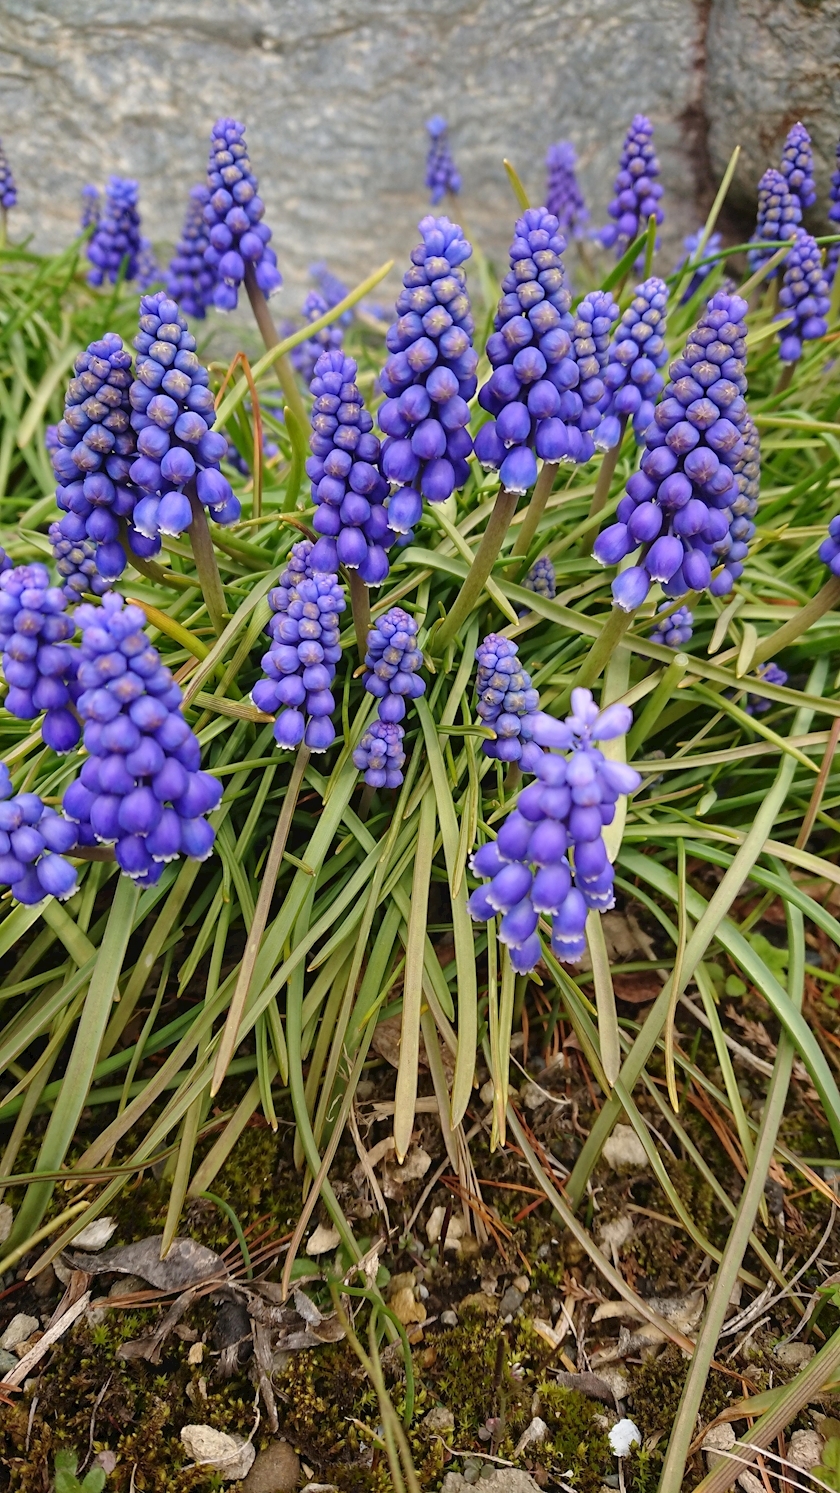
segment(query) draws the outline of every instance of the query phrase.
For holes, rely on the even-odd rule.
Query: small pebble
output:
[[[509,1285],[504,1293],[499,1304],[499,1316],[502,1321],[515,1316],[522,1304],[525,1294],[513,1285]]]
[[[18,1312],[11,1320],[0,1339],[0,1349],[9,1350],[13,1349],[19,1344],[29,1339],[33,1333],[39,1328],[39,1318]]]
[[[441,1313],[440,1321],[443,1326],[452,1328],[458,1326],[458,1317],[455,1311],[449,1309]]]

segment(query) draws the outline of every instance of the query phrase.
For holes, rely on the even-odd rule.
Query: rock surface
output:
[[[291,1445],[284,1440],[276,1440],[258,1454],[249,1473],[242,1483],[242,1493],[291,1493],[298,1488],[300,1477],[300,1460]]]
[[[236,1481],[245,1477],[254,1463],[256,1454],[252,1443],[235,1434],[229,1434],[204,1424],[193,1424],[182,1427],[180,1436],[187,1453],[197,1465],[208,1465],[219,1473],[224,1481]]]
[[[531,1475],[523,1470],[512,1468],[498,1468],[490,1477],[480,1477],[479,1486],[482,1493],[539,1493],[539,1486]],[[441,1485],[441,1493],[467,1493],[476,1486],[457,1472],[449,1472]]]
[[[0,1338],[0,1349],[11,1350],[21,1343],[27,1340],[39,1327],[39,1318],[18,1312],[11,1320]]]

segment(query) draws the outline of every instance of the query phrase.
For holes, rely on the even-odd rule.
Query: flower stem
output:
[[[793,642],[809,629],[811,625],[840,602],[840,578],[832,576],[812,599],[777,630],[760,641],[753,656],[753,665],[756,666],[766,661]]]
[[[280,342],[267,301],[257,282],[253,264],[247,263],[245,271],[245,286],[257,325],[266,347],[269,351]],[[275,361],[275,368],[283,390],[285,401],[303,435],[307,429],[307,417],[294,371],[286,354],[280,354]]]
[[[593,519],[604,507],[608,498],[612,480],[621,451],[627,420],[627,416],[621,416],[620,421],[620,434],[618,440],[614,446],[605,452],[597,480],[589,511],[588,518]],[[588,551],[592,549],[587,536],[581,543]]]
[[[558,468],[558,462],[544,462],[533,491],[531,499],[511,551],[511,557],[527,556],[550,495]]]
[[[518,495],[500,487],[493,510],[472,564],[451,610],[429,639],[436,653],[441,653],[454,638],[462,624],[477,604],[497,558],[517,505]]]
[[[568,689],[558,702],[558,709],[561,714],[567,704],[573,689],[581,687],[589,687],[597,680],[632,622],[634,615],[614,605],[598,637],[595,639],[588,655]]]
[[[786,391],[792,382],[794,371],[796,366],[796,362],[790,362],[785,364],[781,374],[774,390],[774,395],[778,395]]]
[[[360,659],[363,663],[367,649],[367,638],[371,625],[370,601],[368,588],[355,569],[351,569],[347,572],[354,625]]]
[[[193,517],[188,531],[201,587],[211,623],[217,635],[221,634],[225,625],[226,601],[213,545],[203,505],[194,492],[188,492]]]
[[[678,686],[687,671],[690,661],[687,655],[678,652],[671,663],[666,667],[660,680],[627,737],[626,748],[628,761],[634,757],[638,749],[647,737],[667,704],[671,701]]]

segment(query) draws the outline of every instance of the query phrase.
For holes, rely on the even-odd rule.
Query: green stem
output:
[[[761,639],[755,651],[752,662],[754,667],[766,661],[794,642],[804,633],[822,616],[833,609],[840,600],[840,578],[832,576],[809,602],[773,633]]]
[[[462,624],[478,603],[499,553],[517,505],[518,495],[500,487],[493,510],[474,559],[452,608],[429,640],[438,654],[453,640]]]
[[[559,463],[546,461],[543,465],[534,488],[532,496],[511,551],[511,557],[527,556],[553,487]]]
[[[199,579],[209,617],[215,632],[220,636],[225,626],[226,602],[213,544],[208,525],[204,507],[194,492],[189,492],[192,515],[192,521],[187,531],[189,536]]]
[[[620,435],[615,445],[605,452],[596,483],[595,490],[591,501],[588,518],[593,519],[602,511],[607,501],[613,476],[619,459],[627,420],[627,416],[621,416],[620,421]],[[586,547],[591,550],[591,544]]]
[[[786,391],[791,384],[796,366],[796,362],[787,362],[784,367],[773,392],[776,396]]]
[[[37,1170],[54,1173],[62,1166],[86,1101],[101,1042],[112,1006],[140,895],[140,887],[126,876],[120,876],[90,982],[72,1050],[39,1153]],[[10,1251],[19,1246],[38,1230],[49,1204],[55,1184],[52,1180],[29,1184],[7,1244]]]
[[[682,653],[677,653],[672,661],[666,668],[659,683],[656,687],[627,737],[627,760],[631,760],[650,733],[662,712],[673,697],[689,666],[690,660],[688,656]]]
[[[277,333],[265,295],[258,285],[253,265],[248,262],[245,273],[245,286],[260,334],[268,352],[281,341]],[[283,390],[285,401],[300,431],[305,435],[308,423],[302,398],[293,368],[286,354],[280,354],[275,360],[275,368]]]
[[[572,689],[582,687],[589,688],[597,680],[609,661],[613,653],[631,624],[634,614],[613,605],[609,615],[572,683],[565,692],[558,703],[558,710],[562,711],[570,698]]]
[[[358,649],[361,661],[363,662],[367,651],[367,639],[371,626],[371,615],[369,590],[355,568],[347,571],[352,611]]]

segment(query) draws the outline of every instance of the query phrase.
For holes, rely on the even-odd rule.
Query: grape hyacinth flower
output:
[[[81,559],[89,557],[92,544],[97,574],[108,583],[118,578],[126,566],[126,555],[120,540],[120,520],[131,520],[138,494],[129,477],[136,450],[135,435],[130,422],[129,388],[132,380],[131,357],[117,334],[109,333],[94,342],[74,361],[74,375],[66,389],[64,416],[57,428],[50,456],[59,484],[55,499],[64,516],[58,521],[58,535],[50,531],[54,549],[59,542],[82,547]],[[149,554],[148,541],[129,528],[129,542],[138,554]]]
[[[17,201],[17,191],[13,174],[1,142],[0,143],[0,207],[4,212],[15,206]]]
[[[316,283],[327,305],[331,309],[342,301],[349,294],[349,287],[335,275],[331,271],[325,262],[319,261],[309,266],[309,273]],[[339,319],[342,325],[348,325],[352,322],[354,314],[353,307],[343,312]]]
[[[489,842],[474,853],[470,866],[477,875],[491,879],[472,893],[468,905],[472,917],[483,922],[501,913],[499,940],[508,946],[514,971],[526,974],[535,968],[542,954],[537,928],[540,914],[551,916],[551,948],[557,958],[565,962],[579,961],[585,950],[585,924],[588,910],[606,911],[614,905],[613,872],[603,840],[603,829],[612,822],[619,796],[636,791],[642,779],[632,767],[607,759],[595,743],[624,736],[633,720],[629,707],[616,704],[599,711],[589,690],[580,688],[572,691],[572,713],[563,723],[540,713],[533,727],[539,744],[569,753],[568,757],[546,750],[534,766],[536,780],[519,794],[516,808],[507,816],[495,842]]]
[[[493,331],[485,347],[494,371],[479,392],[479,404],[494,418],[482,426],[476,438],[475,451],[484,468],[499,469],[502,486],[510,492],[525,493],[537,478],[536,455],[547,462],[586,459],[594,453],[594,444],[577,430],[572,435],[573,423],[583,411],[583,400],[577,390],[583,372],[572,350],[572,336],[590,330],[570,312],[571,295],[566,285],[562,257],[566,244],[556,217],[544,207],[529,209],[517,220],[509,256],[510,268],[502,282],[503,294],[496,309]]]
[[[270,591],[268,599],[273,612],[267,628],[273,643],[260,661],[265,677],[254,686],[250,697],[257,708],[268,713],[278,712],[273,735],[279,747],[292,750],[303,742],[313,752],[324,752],[336,738],[332,717],[336,704],[330,689],[341,654],[339,639],[339,616],[347,604],[336,575],[313,571],[314,546],[307,539],[293,546],[286,570],[282,573],[277,587]]]
[[[137,181],[111,175],[108,180],[103,206],[94,232],[87,245],[86,252],[91,265],[87,278],[90,286],[101,286],[106,279],[116,283],[125,260],[125,282],[136,280],[138,271],[138,258],[141,248],[140,219],[138,208],[139,185]]]
[[[448,142],[448,129],[447,122],[441,115],[435,115],[427,121],[426,126],[430,139],[426,170],[426,185],[430,192],[432,205],[438,205],[446,192],[457,194],[461,187],[461,178],[454,161]]]
[[[137,260],[137,282],[140,290],[147,290],[157,281],[163,278],[156,260],[151,240],[144,236],[141,236]]]
[[[207,307],[213,303],[213,295],[216,279],[215,272],[205,259],[205,252],[209,243],[208,231],[204,213],[210,197],[209,188],[200,184],[191,188],[181,236],[170,263],[166,291],[169,298],[178,302],[186,315],[199,319],[205,319]]]
[[[499,634],[489,634],[478,647],[475,655],[478,666],[476,679],[477,713],[482,722],[496,732],[495,738],[481,741],[484,754],[494,760],[518,764],[524,772],[534,772],[542,754],[533,739],[533,726],[540,713],[538,691],[532,687],[530,675],[523,669],[515,642]]]
[[[240,504],[218,466],[229,444],[222,434],[213,430],[215,411],[208,373],[195,354],[196,343],[176,302],[163,291],[141,298],[139,328],[134,344],[137,354],[134,382],[130,385],[131,424],[137,435],[138,458],[131,464],[130,477],[143,494],[133,512],[133,526],[158,549],[161,534],[178,536],[193,523],[190,496],[193,492],[217,523],[225,525],[239,521]]]
[[[668,353],[665,341],[668,289],[664,281],[654,275],[635,287],[633,300],[623,313],[609,348],[608,360],[602,376],[610,400],[604,408],[603,422],[596,436],[597,444],[608,449],[620,441],[624,421],[632,417],[635,434],[640,441],[654,417],[655,401],[665,384],[659,370],[667,360]]]
[[[730,520],[727,535],[712,548],[714,556],[723,562],[723,568],[717,571],[710,586],[711,593],[722,597],[730,592],[735,582],[742,575],[750,541],[756,532],[754,521],[758,506],[760,479],[760,443],[759,434],[751,415],[746,412],[741,429],[743,451],[733,467],[737,492],[729,506]]]
[[[15,900],[27,905],[35,905],[51,894],[61,901],[69,898],[77,890],[77,870],[64,858],[76,846],[76,827],[33,792],[14,794],[8,768],[5,763],[0,763],[0,884],[10,885]]]
[[[840,577],[840,513],[829,522],[827,538],[821,543],[818,552],[819,559],[829,568],[833,576]]]
[[[402,747],[404,732],[402,726],[394,722],[376,719],[366,729],[352,755],[354,764],[364,775],[364,782],[372,788],[398,788],[404,780],[402,769],[405,762],[405,754]]]
[[[547,211],[557,217],[561,231],[568,232],[579,238],[585,234],[589,220],[589,214],[575,171],[577,160],[574,145],[569,141],[560,141],[550,146],[546,156],[547,177],[545,202]]]
[[[797,121],[789,130],[782,153],[781,173],[785,180],[789,191],[797,196],[803,209],[810,207],[816,202],[817,197],[813,173],[813,153],[810,135],[802,123]]]
[[[264,204],[258,194],[258,183],[251,169],[244,137],[245,125],[229,117],[216,121],[212,132],[207,181],[210,197],[204,209],[204,217],[209,229],[209,243],[205,250],[205,261],[216,277],[213,301],[220,311],[233,311],[237,306],[239,288],[245,278],[246,264],[253,265],[257,285],[267,298],[282,285],[274,251],[269,245],[271,231],[263,221]]]
[[[788,682],[788,674],[774,663],[773,660],[758,666],[756,673],[761,680],[772,685],[783,686]],[[746,713],[753,716],[766,713],[770,709],[773,702],[760,696],[748,695],[744,708]]]
[[[84,536],[76,541],[64,536],[60,521],[56,520],[50,526],[48,532],[56,568],[59,574],[61,590],[67,601],[74,603],[79,601],[86,592],[100,597],[111,589],[111,582],[103,577],[97,569],[97,544]]]
[[[758,271],[777,250],[762,244],[793,239],[801,221],[802,213],[799,198],[790,191],[783,175],[774,168],[768,168],[759,182],[757,224],[750,242],[757,246],[748,252],[748,261],[751,272]]]
[[[693,614],[688,607],[683,606],[678,608],[656,625],[650,636],[650,642],[676,649],[681,648],[690,642],[693,634]],[[666,601],[658,608],[659,612],[666,611],[672,603]]]
[[[630,477],[614,523],[601,532],[592,551],[603,565],[614,565],[643,546],[638,563],[619,573],[611,585],[614,603],[629,613],[642,604],[653,582],[660,582],[666,595],[675,599],[689,590],[721,592],[717,578],[712,581],[712,565],[719,558],[716,546],[728,544],[732,505],[740,491],[734,470],[745,449],[742,433],[746,417],[746,302],[740,297],[719,291],[712,297],[696,328],[690,333],[683,355],[670,363],[670,382],[645,434],[641,470]]]
[[[414,618],[400,607],[396,605],[383,615],[368,632],[363,681],[365,690],[378,699],[378,717],[383,722],[397,723],[403,719],[406,711],[405,700],[418,698],[425,693],[425,683],[418,673],[423,661],[422,654],[416,645],[418,626]]]
[[[337,348],[320,354],[309,390],[313,394],[311,452],[306,465],[316,509],[312,526],[320,536],[310,558],[313,571],[334,574],[340,564],[357,571],[366,586],[380,585],[389,572],[386,550],[394,538],[383,502],[389,489],[379,469],[380,447],[378,438],[372,434],[372,421],[356,383],[357,363]]]
[[[779,293],[779,318],[793,313],[793,321],[779,331],[779,357],[783,362],[793,363],[801,356],[803,341],[820,339],[827,333],[827,318],[830,306],[829,287],[823,271],[820,250],[813,237],[800,227],[796,232],[792,247],[785,260],[783,283]]]
[[[82,211],[80,223],[80,228],[83,233],[88,227],[97,225],[101,215],[102,206],[100,192],[94,184],[87,184],[82,189],[81,195],[82,201]]]
[[[703,233],[702,228],[684,238],[684,246],[687,252],[675,267],[678,271],[686,266],[693,271],[681,298],[681,305],[690,300],[714,268],[713,263],[700,263],[694,268],[694,258],[703,258],[716,253],[722,248],[722,234],[714,231],[705,243],[701,256],[698,252]]]
[[[159,881],[165,863],[182,854],[201,861],[210,855],[216,834],[205,816],[218,806],[222,789],[218,780],[200,769],[200,745],[182,714],[182,693],[144,632],[144,612],[110,592],[98,606],[83,603],[74,615],[83,636],[79,653],[77,710],[84,723],[84,746],[88,754],[79,777],[63,793],[64,815],[78,825],[79,844],[112,843],[121,871],[144,887]]]
[[[837,166],[832,175],[829,190],[830,205],[827,214],[831,227],[831,234],[840,233],[840,140],[836,148],[836,156]],[[825,268],[825,276],[829,284],[833,285],[838,263],[840,259],[840,242],[836,242],[828,246],[827,250]]]
[[[536,560],[522,583],[525,588],[548,599],[553,599],[556,595],[556,575],[554,566],[548,555],[542,555]]]
[[[603,228],[598,237],[605,248],[615,246],[618,259],[646,227],[649,217],[654,216],[656,223],[661,224],[664,215],[658,203],[664,188],[656,179],[659,174],[659,164],[653,143],[653,125],[646,116],[637,113],[628,129],[619,163],[620,167],[614,186],[615,195],[608,208],[609,215],[614,221]]]
[[[67,599],[62,590],[51,585],[48,571],[44,565],[37,563],[3,570],[0,574],[0,645],[5,679],[9,687],[4,704],[9,713],[21,720],[33,720],[45,711],[41,732],[44,742],[61,755],[76,746],[81,734],[78,722],[70,707],[77,660],[76,650],[68,645],[76,630],[75,623],[66,613]]]
[[[388,521],[393,531],[407,535],[421,516],[423,496],[433,503],[445,501],[470,476],[467,460],[473,449],[468,427],[470,415],[468,403],[475,393],[478,358],[472,344],[474,325],[463,265],[473,252],[458,226],[445,217],[427,216],[418,224],[423,242],[411,252],[411,268],[403,275],[403,288],[395,305],[398,318],[385,335],[389,356],[378,382],[386,397],[378,412],[379,425],[386,437],[382,450],[382,471],[389,481],[399,485],[388,501]]]
[[[315,366],[322,352],[341,347],[343,340],[342,325],[333,323],[316,332],[304,342],[297,345],[290,354],[292,364],[302,376],[308,385],[314,376]],[[324,296],[318,291],[309,291],[302,306],[302,314],[305,321],[314,322],[327,313],[330,308]]]

